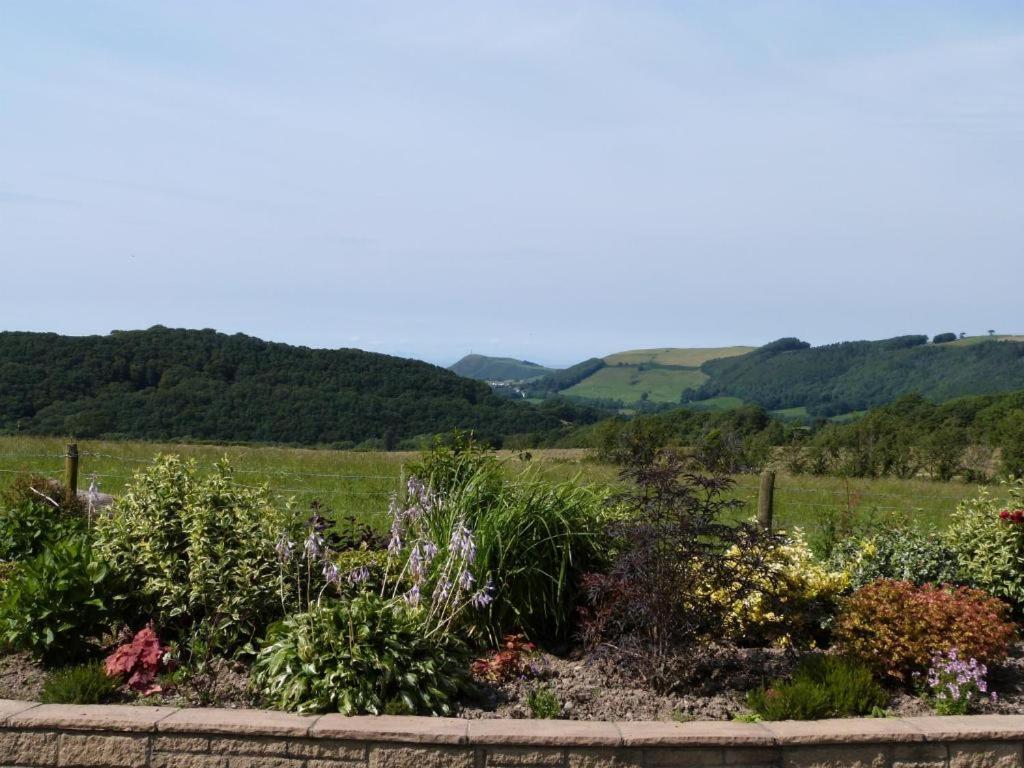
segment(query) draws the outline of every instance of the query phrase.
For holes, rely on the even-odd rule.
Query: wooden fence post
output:
[[[65,457],[65,488],[64,507],[71,508],[77,499],[79,458],[77,443],[71,443],[67,445]]]
[[[763,531],[771,533],[773,522],[775,471],[766,469],[762,473],[760,479],[760,485],[758,497],[758,509],[757,516],[758,524]]]

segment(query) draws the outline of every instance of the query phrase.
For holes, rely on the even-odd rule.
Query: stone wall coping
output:
[[[465,719],[398,716],[344,716],[337,714],[305,716],[266,710],[183,708],[122,705],[58,705],[0,699],[0,728],[37,731],[56,730],[147,733],[232,735],[242,737],[287,737],[391,743],[486,746],[587,747],[757,747],[878,743],[1024,741],[1024,715],[979,715],[959,717],[871,718],[753,723],[717,721],[671,722],[607,722],[561,720]]]

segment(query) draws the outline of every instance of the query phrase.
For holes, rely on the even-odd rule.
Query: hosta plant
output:
[[[424,630],[423,609],[404,600],[387,598],[368,591],[348,601],[327,601],[302,614],[293,615],[271,627],[252,668],[251,681],[269,707],[302,713],[334,711],[346,714],[380,714],[392,709],[397,699],[413,714],[451,715],[456,699],[468,683],[468,650],[455,633],[441,632],[429,637]]]

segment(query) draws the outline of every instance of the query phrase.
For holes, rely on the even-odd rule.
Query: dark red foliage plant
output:
[[[683,686],[695,669],[695,645],[719,636],[732,605],[714,596],[716,589],[725,584],[739,601],[757,584],[773,580],[763,554],[770,552],[770,536],[749,523],[733,522],[738,503],[730,497],[732,480],[698,458],[687,458],[667,449],[653,449],[639,441],[626,456],[621,476],[633,489],[615,500],[622,510],[610,531],[616,554],[607,572],[587,575],[582,582],[589,604],[581,610],[581,639],[593,652],[614,652],[617,668],[666,692]]]
[[[478,659],[472,663],[471,668],[473,675],[478,678],[489,682],[500,683],[508,682],[515,679],[535,676],[535,666],[532,659],[536,656],[536,646],[526,640],[523,634],[509,634],[504,637],[501,647],[484,657]]]
[[[109,676],[124,679],[129,687],[148,695],[163,690],[155,682],[167,650],[161,643],[152,626],[147,626],[136,634],[132,641],[118,647],[105,661],[105,670]]]

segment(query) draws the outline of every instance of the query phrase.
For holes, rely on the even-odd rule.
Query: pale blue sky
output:
[[[351,346],[450,363],[469,350],[563,364],[625,348],[760,343],[792,334],[816,343],[908,333],[1024,331],[1024,2],[521,2],[116,2],[0,0],[0,328],[86,333],[161,325],[213,328],[313,346]]]

